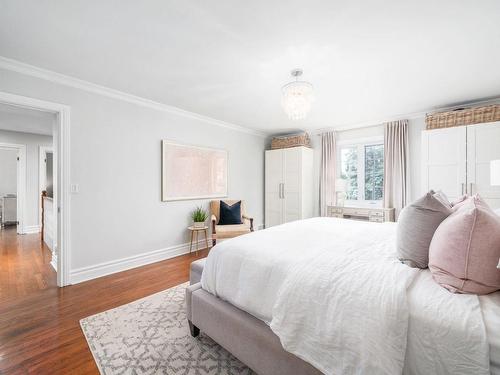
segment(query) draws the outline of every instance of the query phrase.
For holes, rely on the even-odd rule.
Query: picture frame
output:
[[[165,202],[171,201],[219,198],[227,197],[228,173],[228,154],[226,150],[183,144],[167,140],[162,140],[161,155],[161,179],[162,183],[161,190],[161,199]]]

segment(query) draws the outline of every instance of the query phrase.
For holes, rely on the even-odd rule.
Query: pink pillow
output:
[[[429,251],[429,266],[434,278],[438,283],[452,292],[461,293],[486,294],[500,290],[500,270],[496,268],[500,254],[500,217],[494,213],[480,197],[476,195],[461,203],[457,209],[441,223],[434,234]]]
[[[451,203],[452,208],[455,210],[459,208],[463,202],[464,202],[470,197],[466,194],[465,194],[453,201]]]

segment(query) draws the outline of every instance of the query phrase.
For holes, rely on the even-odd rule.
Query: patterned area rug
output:
[[[198,375],[213,374],[254,374],[251,370],[207,336],[202,333],[196,338],[191,337],[187,323],[184,303],[186,283],[111,310],[80,320],[81,326],[101,374],[111,375],[120,374],[140,375],[147,374],[194,374]]]

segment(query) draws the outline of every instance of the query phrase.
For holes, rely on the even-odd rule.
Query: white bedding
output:
[[[421,270],[408,292],[408,298],[410,314],[404,374],[489,374],[489,347],[479,299],[477,295],[454,294],[439,286],[433,279],[429,270]]]
[[[479,298],[489,343],[490,345],[490,370],[492,374],[500,375],[500,292],[496,292],[496,293],[484,296],[480,296]]]
[[[206,290],[266,322],[280,338],[284,348],[307,361],[326,373],[395,373],[422,374],[431,373],[478,374],[489,373],[489,363],[487,333],[493,328],[484,325],[481,306],[490,303],[489,295],[480,305],[478,297],[451,294],[432,282],[429,271],[417,271],[395,261],[394,241],[395,227],[393,223],[377,224],[330,218],[315,218],[282,225],[226,241],[211,250],[202,275],[202,286]]]

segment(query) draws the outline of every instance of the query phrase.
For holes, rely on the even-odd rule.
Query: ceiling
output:
[[[139,2],[131,0],[77,0],[67,1],[3,0],[0,4],[0,55],[231,123],[268,132],[331,127],[344,127],[396,118],[406,114],[500,95],[500,0],[461,0],[295,1],[261,0],[247,1],[221,0],[152,0]],[[315,85],[316,102],[306,120],[294,122],[287,118],[280,107],[280,87],[289,80],[289,72],[298,66],[304,70],[304,78]]]
[[[55,119],[55,114],[46,112],[19,107],[0,103],[0,130],[4,130],[45,135],[52,135],[52,130]]]

